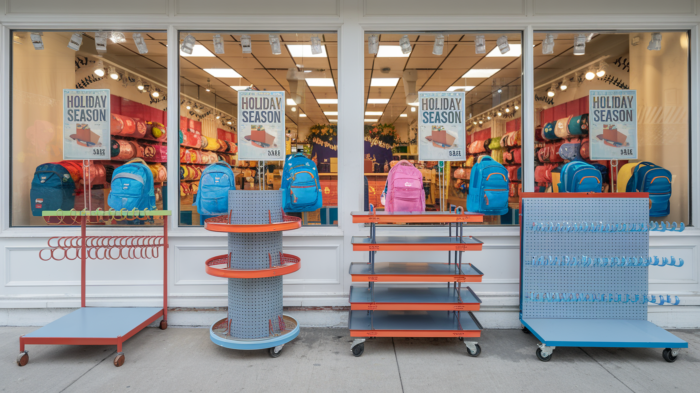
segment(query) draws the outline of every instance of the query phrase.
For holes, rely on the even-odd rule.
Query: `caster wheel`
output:
[[[282,355],[282,350],[278,351],[280,352],[275,352],[275,348],[273,347],[268,349],[268,353],[271,358],[276,358]]]
[[[539,360],[545,362],[547,362],[551,360],[552,356],[552,354],[546,357],[543,356],[542,353],[541,349],[538,348],[536,351],[536,355]]]
[[[361,357],[364,351],[364,343],[361,343],[352,348],[352,352],[355,357]]]
[[[163,320],[162,319],[159,326],[161,330],[166,330],[168,326],[167,321]]]
[[[523,333],[527,334],[531,334],[531,333],[528,328],[523,326],[522,329],[521,329]]]
[[[477,351],[473,352],[468,348],[467,349],[468,355],[472,357],[477,357],[480,355],[481,351],[481,347],[477,344],[475,346]]]
[[[125,358],[124,354],[123,353],[119,353],[114,359],[113,364],[114,362],[115,367],[120,367],[124,364]]]
[[[665,360],[670,363],[674,363],[677,358],[677,356],[673,356],[671,348],[667,348],[663,351],[662,355],[664,359]]]
[[[18,356],[16,361],[17,361],[18,366],[23,367],[21,366],[25,366],[28,362],[29,358],[28,355],[28,354],[25,350],[25,352],[21,352]]]
[[[462,337],[458,337],[458,340],[461,342],[465,341],[464,340],[464,338]]]

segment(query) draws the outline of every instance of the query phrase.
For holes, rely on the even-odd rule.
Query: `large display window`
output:
[[[520,32],[430,32],[426,33],[410,32],[373,33],[365,34],[365,149],[364,153],[365,209],[369,209],[370,204],[381,210],[385,208],[386,196],[382,197],[386,188],[389,171],[404,159],[421,172],[426,211],[446,211],[457,206],[466,207],[472,168],[481,156],[488,156],[507,167],[510,185],[506,214],[488,215],[483,222],[487,225],[517,225],[518,193],[522,188],[521,131],[522,37]],[[442,131],[437,128],[436,134],[455,135],[444,141],[436,141],[440,146],[463,147],[457,156],[441,161],[420,160],[419,150],[430,136],[419,133],[421,109],[419,105],[419,94],[429,92],[464,92],[464,100],[463,129]]]
[[[541,32],[534,34],[535,162],[535,192],[557,192],[574,191],[589,182],[604,192],[644,191],[650,193],[650,219],[690,224],[690,186],[689,39],[687,31],[643,32]],[[595,169],[587,179],[579,179],[571,169],[591,167],[581,166],[582,161]]]
[[[200,226],[207,217],[195,205],[199,192],[198,185],[205,167],[221,160],[232,167],[236,189],[256,191],[280,189],[283,183],[284,157],[295,155],[313,162],[317,166],[318,178],[314,172],[312,181],[319,187],[321,203],[291,214],[301,216],[304,225],[338,225],[338,137],[338,77],[337,34],[320,32],[267,33],[223,32],[181,32],[180,69],[180,154],[179,201],[180,207],[179,226]],[[258,108],[260,96],[272,103],[272,108]],[[277,105],[283,107],[283,115],[267,117]]]
[[[156,209],[167,209],[168,174],[166,169],[168,134],[166,111],[167,48],[165,32],[127,31],[96,32],[56,31],[12,31],[11,115],[11,208],[11,226],[39,226],[48,224],[41,216],[43,210],[84,210],[110,210],[109,196],[112,191],[112,173],[130,160],[142,159],[154,179],[151,193]],[[99,90],[98,104],[91,107],[105,110],[93,118],[96,109],[86,109],[90,104],[64,113],[64,89],[72,89],[75,96]],[[72,158],[63,148],[75,146],[89,147],[104,154],[102,159],[85,160]],[[104,225],[161,225],[159,220],[108,222]],[[71,218],[50,224],[76,225]],[[76,108],[81,106],[71,99]]]

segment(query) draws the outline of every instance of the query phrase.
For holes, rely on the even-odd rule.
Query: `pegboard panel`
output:
[[[270,322],[273,326],[274,333],[280,332],[278,319],[283,313],[282,276],[251,279],[244,279],[230,278],[228,286],[228,317],[231,322],[231,336],[235,338],[246,339],[266,338],[271,336]]]
[[[282,232],[267,232],[263,233],[229,233],[229,252],[231,256],[231,268],[243,270],[255,270],[266,269],[270,267],[270,256],[272,259],[272,266],[279,266],[280,262],[279,254],[283,251],[283,241]]]
[[[281,190],[267,191],[256,191],[234,190],[229,192],[229,210],[232,214],[232,224],[244,225],[247,224],[264,224],[269,222],[271,216],[272,222],[283,222],[282,209],[283,203]]]
[[[557,257],[561,259],[566,256],[580,258],[649,257],[649,232],[554,232],[534,230],[533,223],[539,223],[569,226],[586,223],[599,225],[634,224],[649,224],[648,198],[524,198],[523,202],[522,282],[521,302],[523,318],[557,318],[602,319],[606,318],[647,320],[647,303],[601,302],[534,302],[529,299],[530,293],[580,293],[600,295],[642,295],[648,292],[648,267],[552,266],[531,265],[532,257]]]

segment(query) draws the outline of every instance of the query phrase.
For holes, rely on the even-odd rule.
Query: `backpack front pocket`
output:
[[[485,189],[484,194],[483,209],[486,211],[494,211],[501,210],[507,208],[508,198],[508,190],[504,188],[505,189]]]

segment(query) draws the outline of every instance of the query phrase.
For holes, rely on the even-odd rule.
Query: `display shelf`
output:
[[[349,300],[351,304],[351,310],[422,311],[479,311],[481,301],[468,286],[458,291],[454,288],[441,287],[437,288],[431,288],[396,286],[378,286],[374,288],[374,295],[369,287],[363,286],[351,286]]]
[[[211,341],[220,346],[225,348],[241,350],[255,350],[273,348],[284,344],[294,339],[299,335],[300,329],[298,322],[293,318],[284,314],[283,319],[285,323],[285,329],[279,334],[263,339],[238,339],[227,334],[228,330],[228,322],[226,318],[222,319],[215,323],[210,327],[210,337]]]
[[[374,264],[374,270],[371,263],[351,263],[350,269],[350,273],[352,277],[352,282],[441,282],[445,283],[450,282],[481,282],[483,273],[471,264],[465,263],[459,268],[456,264],[438,263],[404,262],[383,262]],[[461,274],[457,273],[461,270]]]
[[[210,218],[205,220],[205,229],[214,232],[239,233],[252,233],[275,232],[291,230],[297,229],[301,227],[301,218],[287,215],[282,212],[283,221],[279,222],[272,222],[271,216],[268,224],[230,224],[230,217],[226,216],[219,216]]]
[[[350,311],[349,326],[351,336],[356,337],[480,337],[482,327],[470,311],[461,313],[437,311],[371,311]]]
[[[388,212],[384,211],[370,212],[360,212],[355,211],[351,212],[353,223],[366,223],[389,224],[400,222],[423,223],[448,223],[471,222],[483,222],[483,215],[476,213],[471,213],[467,212],[458,214],[447,212],[399,212]]]
[[[257,278],[272,277],[286,275],[294,272],[300,270],[300,258],[289,254],[281,254],[281,265],[273,266],[270,256],[270,268],[266,269],[248,270],[230,269],[230,255],[222,255],[208,259],[206,262],[206,273],[213,276],[229,278],[242,278],[246,279]]]
[[[439,236],[380,236],[373,239],[371,237],[353,236],[351,242],[353,246],[353,251],[480,251],[482,248],[482,242],[477,239],[472,237],[461,239],[459,237]]]

